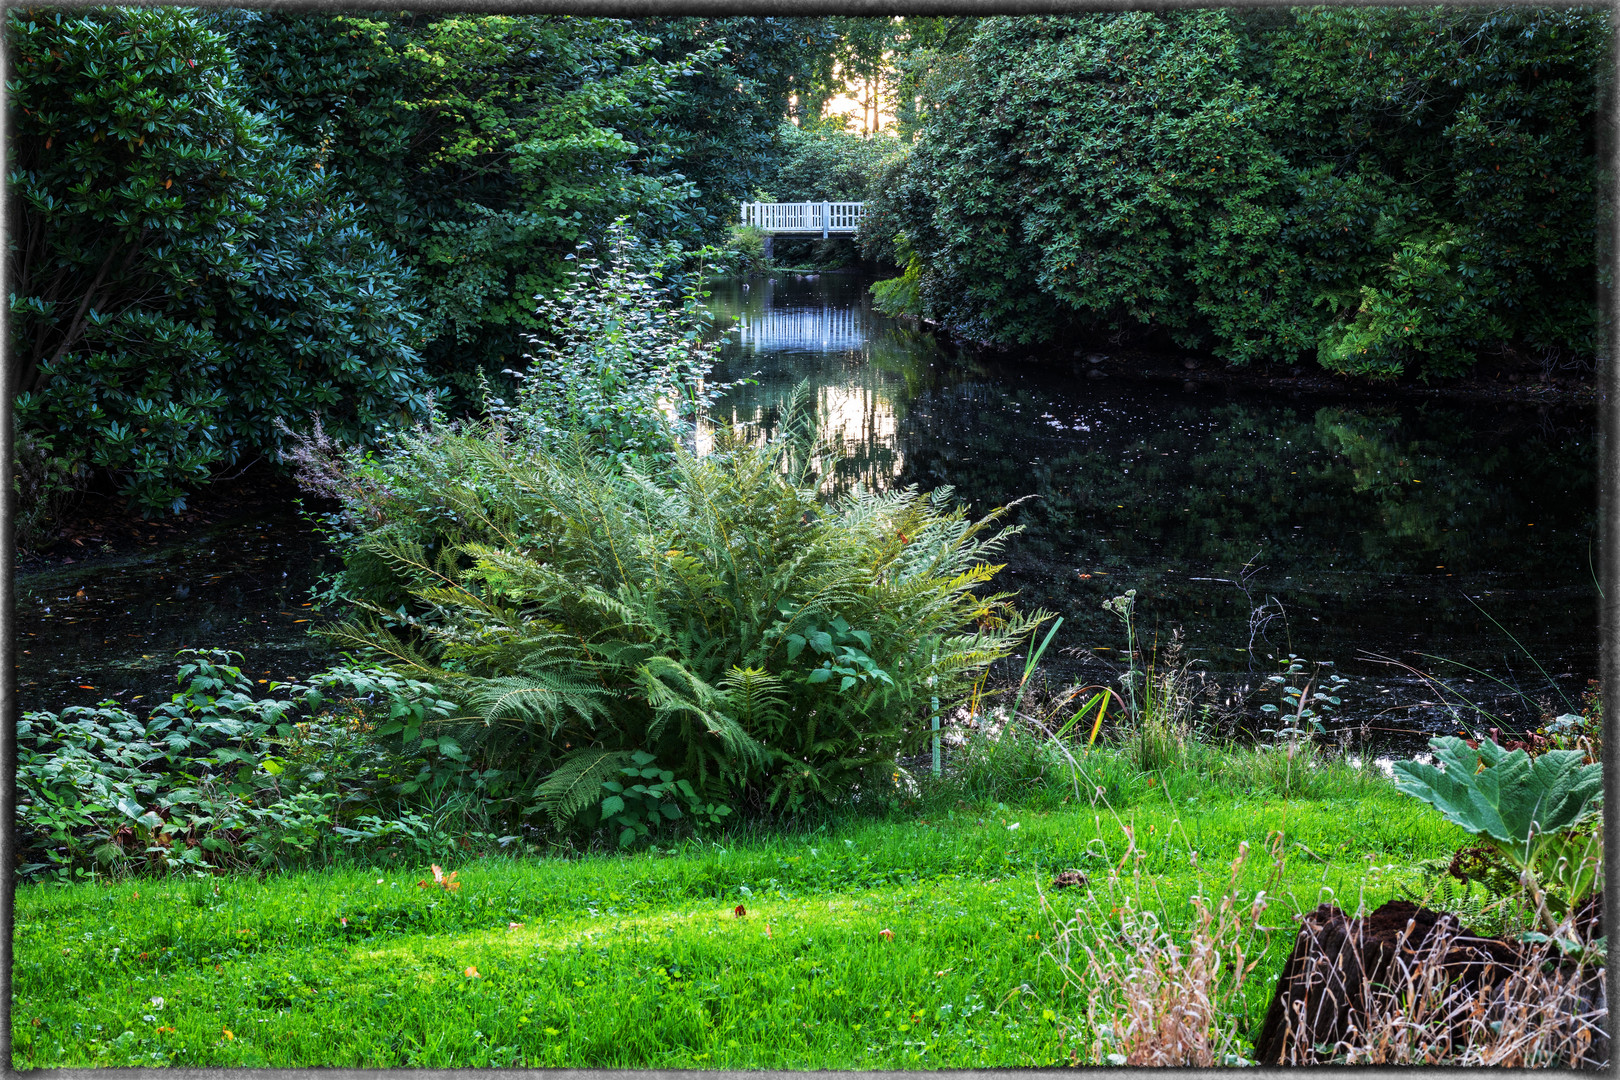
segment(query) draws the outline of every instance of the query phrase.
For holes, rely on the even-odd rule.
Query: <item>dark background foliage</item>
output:
[[[225,39],[185,12],[169,9],[11,12],[8,27],[14,65],[10,82],[11,364],[17,421],[27,440],[57,455],[67,475],[118,475],[138,509],[183,507],[186,490],[214,472],[278,450],[277,419],[300,425],[319,409],[334,433],[360,439],[423,404],[415,351],[418,318],[407,303],[407,279],[389,248],[366,230],[349,198],[242,93],[238,68]]]
[[[940,320],[966,337],[997,343],[1140,344],[1198,350],[1234,361],[1315,359],[1332,370],[1374,377],[1455,377],[1490,355],[1551,368],[1590,365],[1595,349],[1595,122],[1609,34],[1599,11],[1369,8],[1109,13],[1058,18],[662,17],[635,20],[416,12],[41,8],[10,11],[10,333],[21,521],[36,530],[77,486],[121,487],[139,513],[175,508],[210,477],[282,456],[282,424],[364,444],[424,409],[428,394],[465,413],[549,332],[535,298],[558,290],[568,258],[618,220],[649,244],[690,252],[723,236],[741,199],[867,199],[864,256],[906,266],[879,304]],[[823,123],[823,106],[840,89],[893,108],[895,138]],[[853,245],[781,242],[777,257],[828,264],[856,259]]]
[[[1226,10],[986,19],[961,53],[937,65],[928,84],[926,118],[902,174],[881,186],[867,242],[879,252],[902,231],[917,255],[923,311],[985,341],[1017,343],[1123,332],[1240,361],[1314,354],[1331,369],[1380,377],[1458,375],[1486,350],[1591,354],[1594,343],[1595,118],[1607,41],[1604,17],[1592,11],[1367,8],[1250,13]]]

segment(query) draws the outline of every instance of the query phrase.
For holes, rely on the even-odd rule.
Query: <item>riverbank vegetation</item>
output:
[[[282,423],[301,431],[317,413],[329,437],[360,446],[425,416],[429,397],[458,416],[476,412],[483,383],[500,388],[550,326],[534,297],[554,294],[579,243],[606,245],[612,221],[675,256],[667,272],[694,270],[702,246],[724,242],[737,202],[760,196],[867,200],[859,255],[904,268],[879,301],[988,344],[1155,342],[1232,361],[1310,359],[1357,376],[1451,378],[1491,355],[1550,371],[1589,371],[1595,347],[1595,115],[1606,28],[1590,11],[1378,10],[1100,14],[1059,18],[597,18],[109,9],[72,12],[20,9],[7,14],[14,155],[11,348],[22,541],[34,546],[74,489],[116,486],[136,514],[171,512],[211,479],[262,461],[285,467]],[[783,241],[783,260],[820,267],[857,259],[851,242]],[[860,129],[823,111],[845,89],[865,103]],[[880,101],[894,117],[887,131],[874,128]]]
[[[867,252],[914,268],[916,312],[972,338],[991,343],[1154,341],[1238,363],[1299,358],[1374,379],[1452,377],[1493,353],[1589,365],[1596,349],[1596,131],[1608,26],[1596,11],[1304,8],[1261,13],[1224,11],[987,18],[960,49],[936,63],[923,89],[925,118],[904,159],[890,166],[862,232]]]
[[[1467,823],[1402,794],[1388,777],[1305,736],[1242,748],[1204,742],[1191,715],[1160,693],[1161,714],[1089,740],[1083,726],[1056,738],[1039,721],[1049,702],[1008,725],[1005,706],[947,730],[946,769],[935,779],[922,758],[895,765],[853,802],[785,816],[663,819],[625,854],[610,822],[564,831],[502,823],[481,762],[432,723],[450,706],[425,687],[377,671],[328,676],[310,693],[280,687],[264,702],[221,658],[191,657],[183,692],[140,731],[65,715],[48,763],[41,716],[25,734],[19,792],[30,827],[47,805],[59,816],[95,774],[143,777],[95,817],[107,850],[76,849],[97,880],[18,890],[13,1046],[30,1066],[171,1064],[849,1067],[969,1067],[1085,1063],[1159,1042],[1122,1026],[1133,1014],[1117,993],[1098,1009],[1096,980],[1126,963],[1173,974],[1172,942],[1229,958],[1183,988],[1218,1001],[1209,1034],[1237,1061],[1249,1057],[1298,914],[1322,902],[1365,908],[1408,895],[1460,913],[1487,933],[1534,926],[1518,890],[1492,868],[1452,881],[1456,853],[1476,850]],[[1088,975],[1075,950],[1116,944],[1126,946]],[[234,797],[235,809],[209,826],[201,797]],[[1218,932],[1198,912],[1220,908]]]

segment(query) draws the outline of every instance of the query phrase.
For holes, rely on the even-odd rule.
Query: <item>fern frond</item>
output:
[[[602,783],[616,775],[618,771],[632,760],[632,752],[624,750],[582,749],[569,753],[535,790],[535,796],[548,815],[554,828],[560,830],[594,801],[601,790]]]
[[[591,729],[609,714],[609,696],[599,684],[551,673],[465,680],[464,707],[479,717],[485,724],[504,723],[539,726],[552,736],[567,722],[578,719]]]
[[[780,678],[761,668],[744,668],[733,665],[719,684],[729,713],[745,728],[756,731],[773,726],[781,719],[786,702]]]

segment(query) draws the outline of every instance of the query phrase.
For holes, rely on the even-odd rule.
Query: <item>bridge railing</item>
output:
[[[824,202],[775,203],[747,202],[741,203],[741,224],[758,228],[769,233],[820,233],[824,237],[832,233],[846,234],[855,232],[865,212],[863,202]]]

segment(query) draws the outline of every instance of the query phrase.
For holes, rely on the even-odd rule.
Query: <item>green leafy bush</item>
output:
[[[450,707],[430,686],[378,671],[336,669],[302,684],[272,684],[265,698],[223,651],[183,650],[178,692],[141,719],[114,704],[24,714],[17,724],[18,856],[22,875],[66,877],[140,870],[164,872],[245,866],[286,866],[333,858],[363,841],[381,839],[340,827],[368,810],[387,808],[392,818],[412,795],[419,804],[451,786],[476,788],[476,779],[455,746],[441,740],[381,741],[375,732],[419,731],[425,719],[449,715]]]
[[[1444,817],[1485,840],[1518,873],[1529,892],[1535,913],[1550,929],[1602,881],[1601,836],[1579,828],[1600,811],[1602,796],[1602,765],[1585,763],[1585,754],[1577,750],[1549,750],[1532,759],[1524,750],[1507,751],[1488,738],[1479,740],[1477,750],[1457,736],[1433,738],[1430,743],[1439,766],[1408,760],[1394,764],[1396,788],[1433,805]]]
[[[1594,355],[1596,117],[1610,30],[1600,13],[1586,9],[1316,8],[1261,12],[1221,10],[985,19],[961,53],[939,64],[924,86],[925,114],[913,149],[874,190],[868,255],[902,231],[919,253],[922,312],[974,338],[1006,345],[1094,336],[1204,349],[1231,361],[1315,357],[1330,369],[1376,378],[1458,376],[1489,350],[1526,360]]]
[[[331,432],[361,442],[397,417],[424,409],[414,315],[394,255],[359,224],[359,212],[325,174],[320,152],[287,143],[270,118],[249,106],[228,43],[190,12],[170,8],[100,8],[82,10],[15,9],[7,14],[11,143],[8,184],[16,228],[10,256],[10,362],[18,423],[50,461],[36,499],[62,487],[63,476],[118,479],[142,512],[183,507],[187,492],[218,469],[281,453],[277,418],[297,423],[319,411]]]
[[[686,276],[683,292],[661,281],[679,254],[670,248],[649,251],[621,220],[609,228],[608,250],[602,260],[591,258],[586,244],[559,294],[541,300],[540,311],[550,329],[548,337],[531,339],[536,351],[520,376],[517,408],[496,411],[507,418],[524,445],[554,449],[581,437],[599,452],[618,462],[655,459],[692,432],[700,409],[715,391],[703,385],[719,346],[706,333],[710,317],[702,302],[701,273]]]
[[[519,777],[557,822],[604,802],[602,792],[641,751],[706,804],[785,809],[842,800],[887,786],[895,755],[923,739],[928,698],[949,699],[1042,619],[1013,612],[1004,596],[974,592],[1000,569],[987,561],[1004,537],[984,535],[1001,511],[973,523],[947,491],[851,495],[823,504],[800,419],[790,419],[781,435],[767,445],[746,445],[739,433],[720,431],[717,451],[703,458],[678,447],[655,472],[622,465],[586,444],[537,448],[500,420],[472,426],[437,425],[399,442],[350,493],[349,513],[367,533],[349,559],[353,592],[370,617],[331,630],[337,643],[387,658],[394,670],[441,685],[464,706],[451,731],[487,763]]]

